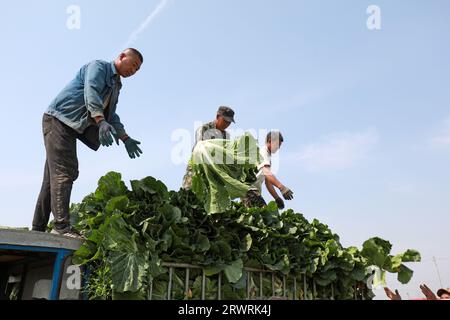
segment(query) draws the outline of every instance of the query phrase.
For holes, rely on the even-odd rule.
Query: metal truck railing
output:
[[[298,280],[297,276],[282,275],[275,271],[250,268],[244,268],[244,270],[247,274],[246,281],[246,295],[247,299],[269,299],[274,297],[283,299],[306,300],[308,296],[308,281],[312,282],[312,298],[317,300],[316,282],[312,279],[308,279],[303,273]],[[190,290],[189,282],[191,270],[202,270],[201,293],[201,301],[206,299],[206,277],[204,270],[199,266],[183,263],[162,263],[163,267],[168,268],[168,279],[166,296],[166,300],[172,300],[173,285],[174,273],[175,269],[184,269],[185,278],[184,285],[185,294]],[[272,286],[272,296],[265,296],[263,290],[263,279],[268,276],[270,278]],[[219,272],[217,276],[218,285],[217,288],[217,299],[221,300],[223,296],[222,293],[223,277],[222,272]],[[256,277],[259,281],[258,296],[251,296],[251,280]],[[282,295],[277,295],[275,287],[275,280],[277,277],[282,279]],[[150,280],[150,288],[148,294],[148,299],[152,301],[154,281]],[[287,283],[289,279],[292,280],[292,293],[290,298],[288,295],[288,288]],[[334,291],[334,284],[330,284],[331,296],[327,298],[334,300],[335,296]],[[302,296],[301,294],[302,299],[299,299],[298,290],[303,285]],[[355,291],[355,301],[357,298],[356,289]]]

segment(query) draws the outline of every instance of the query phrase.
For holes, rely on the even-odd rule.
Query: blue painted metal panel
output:
[[[49,297],[50,300],[57,300],[58,298],[60,283],[62,279],[62,274],[64,267],[64,262],[66,257],[73,253],[71,252],[73,251],[66,249],[50,248],[46,247],[24,246],[14,245],[0,244],[0,249],[9,250],[26,251],[33,252],[37,252],[56,253],[56,258],[54,264],[53,274],[52,279],[52,286],[51,291]]]
[[[44,247],[26,246],[12,245],[0,244],[0,249],[12,250],[27,251],[38,252],[42,252],[57,253],[61,250],[67,250],[65,249],[52,248]]]
[[[59,249],[55,260],[54,265],[52,283],[51,294],[50,292],[49,300],[58,300],[59,290],[62,279],[62,273],[64,270],[64,266],[65,258],[72,253],[71,252],[71,251],[63,249]]]

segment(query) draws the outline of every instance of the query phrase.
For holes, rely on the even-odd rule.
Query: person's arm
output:
[[[283,196],[284,199],[288,200],[292,200],[293,198],[293,193],[290,189],[285,186],[273,175],[271,171],[270,166],[266,165],[262,168],[265,178],[267,187],[267,183],[278,188],[281,192]]]
[[[281,198],[277,193],[275,189],[275,187],[273,183],[274,182],[278,181],[275,176],[271,173],[270,168],[270,166],[267,166],[263,167],[263,172],[265,175],[265,184],[267,189],[274,199],[279,209],[284,209],[285,207],[284,201]],[[269,178],[267,177],[271,177],[271,179]]]
[[[424,284],[422,285],[420,285],[420,289],[427,299],[428,300],[439,300],[439,299],[429,287]]]
[[[203,141],[204,139],[204,133],[205,131],[203,130],[203,126],[199,127],[196,131],[195,136],[195,140],[193,148],[194,149],[198,142]]]
[[[264,166],[262,169],[265,177],[266,185],[269,184],[273,187],[274,186],[281,190],[284,186],[283,185],[275,176],[271,171],[270,166]],[[273,195],[272,192],[271,194]]]
[[[116,129],[117,134],[117,138],[123,141],[124,141],[129,138],[124,128],[124,125],[121,123],[119,115],[116,113],[114,113],[111,118],[110,124]]]
[[[265,182],[265,184],[268,191],[272,196],[275,200],[279,198],[279,196],[276,191],[274,186],[266,177]]]
[[[95,117],[94,118],[94,119],[96,123],[97,124],[103,120],[104,120],[104,117],[102,116],[97,116]]]
[[[398,291],[399,290],[395,290],[395,293],[390,289],[388,287],[384,287],[384,290],[387,296],[390,300],[402,300],[402,299]]]
[[[104,89],[106,85],[106,72],[104,67],[102,63],[98,61],[95,61],[88,64],[85,71],[84,84],[84,91],[85,105],[89,112],[91,117],[98,123],[104,120],[103,102],[103,98],[101,97],[101,93]]]

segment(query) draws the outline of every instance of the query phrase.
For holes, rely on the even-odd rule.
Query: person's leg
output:
[[[73,182],[78,178],[78,163],[76,149],[76,141],[77,133],[54,117],[52,117],[51,122],[52,127],[50,131],[45,137],[45,143],[47,154],[50,182],[51,206],[51,210],[54,216],[54,230],[60,233],[64,233],[70,231],[70,216],[69,212],[70,198]]]
[[[51,210],[50,184],[50,179],[47,159],[45,164],[43,181],[38,199],[36,204],[32,227],[32,231],[38,231],[45,232],[47,224],[48,224]]]
[[[34,216],[33,221],[33,225],[32,230],[45,232],[46,227],[48,223],[51,209],[50,198],[50,178],[49,173],[48,162],[46,158],[43,180],[39,196],[36,204]],[[42,121],[42,128],[44,143],[45,145],[45,139],[47,135],[51,130],[52,127],[51,122],[51,117],[44,114]]]
[[[186,169],[186,172],[183,178],[183,181],[182,188],[186,190],[190,190],[192,186],[192,178],[194,174],[193,173],[192,167],[189,164]]]
[[[246,208],[250,208],[255,207],[261,208],[267,205],[259,190],[254,189],[250,189],[242,200],[242,202]]]

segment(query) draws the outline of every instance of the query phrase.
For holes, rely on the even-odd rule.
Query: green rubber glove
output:
[[[133,159],[141,156],[139,155],[143,153],[141,149],[139,148],[140,142],[131,138],[127,138],[124,142],[126,150],[127,150],[129,157]]]
[[[117,134],[115,129],[114,128],[114,127],[104,120],[103,120],[98,124],[99,130],[99,140],[102,146],[106,146],[108,147],[112,145],[113,143],[113,136]]]

